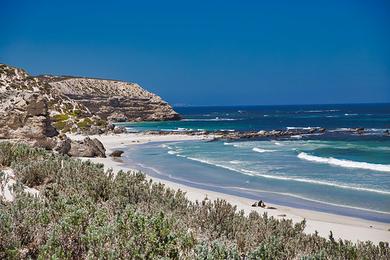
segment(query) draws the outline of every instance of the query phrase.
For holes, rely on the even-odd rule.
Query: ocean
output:
[[[185,107],[175,108],[183,117],[182,121],[129,123],[122,124],[130,131],[159,130],[165,131],[212,130],[260,130],[306,128],[322,127],[327,129],[325,134],[298,135],[286,138],[265,138],[243,141],[191,141],[160,143],[150,143],[130,147],[123,160],[154,176],[188,185],[277,204],[350,216],[390,223],[390,137],[384,133],[390,127],[390,104],[354,104],[350,105],[263,106],[209,107]],[[365,128],[364,134],[357,134],[352,128]]]

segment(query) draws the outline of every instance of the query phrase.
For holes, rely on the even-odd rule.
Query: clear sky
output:
[[[217,0],[171,1],[80,1],[67,0],[27,1],[0,0],[0,62],[24,68],[32,74],[53,74],[87,76],[117,79],[139,83],[145,88],[158,94],[172,104],[201,105],[244,105],[380,102],[390,102],[390,1],[386,0],[266,1]]]

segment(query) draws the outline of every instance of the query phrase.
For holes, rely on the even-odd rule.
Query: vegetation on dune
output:
[[[65,121],[69,119],[69,115],[65,114],[55,114],[57,115],[53,115],[52,117],[55,122],[61,121]]]
[[[91,117],[84,115],[81,110],[75,109],[65,113],[52,115],[51,118],[53,122],[53,126],[59,131],[64,133],[69,132],[77,132],[78,130],[83,131],[88,131],[93,126],[95,126],[103,128],[107,126],[107,121],[102,119],[98,117]]]
[[[253,212],[246,216],[224,200],[211,201],[207,200],[197,203],[192,203],[185,198],[185,193],[167,188],[162,184],[150,181],[140,172],[120,172],[115,174],[111,171],[105,171],[102,165],[55,155],[40,149],[35,149],[20,144],[0,143],[0,166],[13,168],[18,181],[14,188],[16,196],[13,202],[0,201],[0,259],[22,258],[59,259],[99,258],[104,259],[243,259],[354,259],[390,259],[390,249],[388,243],[382,243],[375,245],[370,242],[361,242],[354,244],[348,241],[335,241],[331,235],[329,239],[303,233],[305,222],[293,224],[291,220],[279,220]],[[35,197],[23,192],[23,185],[37,188],[40,192],[39,196]]]
[[[77,122],[77,126],[82,129],[90,128],[93,124],[93,121],[89,118],[85,118]]]

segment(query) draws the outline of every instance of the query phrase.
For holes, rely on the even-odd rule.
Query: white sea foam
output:
[[[291,138],[297,139],[301,139],[302,137],[302,135],[292,135]]]
[[[340,204],[332,203],[305,197],[300,195],[288,193],[262,190],[258,190],[245,188],[241,187],[224,187],[227,188],[233,188],[242,190],[255,191],[277,194],[294,197],[310,201],[322,203],[335,206],[339,206],[349,208],[362,210],[380,213],[389,214],[390,214],[390,212],[374,210],[375,209],[370,209]],[[199,185],[199,184],[211,187],[216,187],[221,188],[222,186],[213,185],[209,183],[203,183],[191,181],[180,178],[175,177],[168,175],[170,178],[195,184]],[[151,170],[156,173],[160,175],[166,175],[161,172],[155,168],[151,167],[149,167],[140,163],[138,165],[144,168]],[[248,179],[246,182],[249,183]],[[253,175],[249,174],[247,174],[251,176]]]
[[[180,120],[183,121],[188,121],[190,122],[195,121],[193,122],[200,121],[235,121],[239,119],[229,118],[224,118],[216,117],[214,118],[200,118],[184,119]]]
[[[365,162],[361,162],[346,160],[333,158],[331,157],[320,157],[307,154],[307,153],[302,152],[298,154],[298,158],[305,160],[319,163],[323,163],[338,166],[348,168],[354,168],[370,170],[377,171],[390,172],[390,165],[378,164],[369,163]]]
[[[346,189],[371,192],[383,194],[390,195],[390,191],[374,189],[370,188],[355,186],[351,186],[339,183],[309,179],[301,178],[296,178],[281,176],[279,176],[264,174],[254,171],[243,169],[239,169],[243,172],[251,175],[252,176],[260,176],[265,178],[283,180],[289,181],[293,181],[307,183],[321,185],[330,186],[345,189]]]
[[[244,163],[242,161],[234,160],[230,161],[229,162],[229,163],[234,164],[239,164]]]
[[[187,128],[179,128],[181,127],[174,129],[168,129],[170,128],[166,129],[161,129],[161,131],[166,132],[183,132],[192,131],[195,129]]]
[[[233,143],[224,142],[224,145],[236,147],[241,147],[237,144]]]
[[[330,130],[330,132],[345,131],[350,131],[353,129],[351,128],[337,128],[333,130]]]
[[[254,147],[256,148],[251,149],[254,151],[259,153],[274,152],[274,150],[270,150]]]
[[[314,129],[318,129],[321,127],[310,127],[312,126],[306,127],[297,127],[289,126],[285,128],[288,130],[309,130]]]
[[[288,181],[292,181],[312,184],[328,186],[345,189],[353,190],[370,192],[382,194],[390,195],[390,191],[370,188],[358,186],[354,186],[341,183],[332,182],[301,178],[265,174],[261,172],[244,169],[238,169],[225,165],[218,163],[205,159],[190,157],[180,156],[186,158],[190,160],[197,161],[206,164],[230,170],[236,172],[244,174],[250,176],[257,176],[266,178],[270,179],[274,179]]]
[[[173,150],[170,150],[166,153],[173,155],[174,155],[178,154],[178,152]]]
[[[288,193],[281,192],[277,192],[262,190],[257,190],[240,187],[230,187],[233,188],[244,190],[255,191],[270,193],[277,194],[294,197],[310,201],[322,203],[335,206],[340,206],[348,208],[356,209],[374,212],[388,214],[390,214],[390,212],[376,210],[358,207],[351,206],[347,205],[332,203],[305,197],[300,195]],[[178,180],[184,181],[195,184],[200,184],[205,185],[211,187],[218,187],[220,188],[221,186],[214,185],[203,183],[190,181],[175,177],[168,175],[168,177]],[[156,173],[160,175],[166,175],[161,172],[155,168],[151,167],[149,167],[140,163],[138,165],[144,168],[151,170]],[[379,192],[376,190],[372,191],[375,192]],[[252,174],[247,174],[252,176],[254,175]],[[384,194],[390,194],[385,192]]]
[[[331,109],[329,110],[313,110],[303,111],[304,112],[311,113],[315,113],[330,112],[336,112],[340,110]]]

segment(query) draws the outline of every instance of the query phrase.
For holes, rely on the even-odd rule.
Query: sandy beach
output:
[[[153,177],[147,176],[155,181],[163,183],[172,189],[185,191],[189,200],[194,201],[201,201],[207,196],[208,199],[214,200],[218,198],[224,199],[233,205],[236,205],[238,210],[243,210],[246,214],[254,210],[260,213],[267,212],[268,215],[277,218],[281,218],[292,219],[294,223],[307,219],[305,232],[311,234],[317,231],[320,236],[328,237],[331,229],[334,237],[354,241],[364,241],[369,240],[375,243],[382,241],[390,241],[390,224],[371,221],[350,217],[314,211],[271,204],[266,202],[268,206],[274,207],[277,209],[266,209],[259,207],[252,207],[253,200],[212,191],[195,188],[169,181]],[[99,139],[104,145],[107,150],[106,155],[110,154],[113,149],[124,149],[129,146],[150,142],[179,141],[186,140],[205,140],[211,137],[201,136],[177,135],[150,135],[130,133],[128,134],[91,136],[89,137]],[[110,157],[105,158],[81,158],[84,160],[91,160],[92,162],[103,163],[107,169],[111,168],[115,171],[123,170],[128,171],[132,169],[120,162],[114,160]],[[68,135],[73,139],[83,139],[85,136],[77,135]]]

